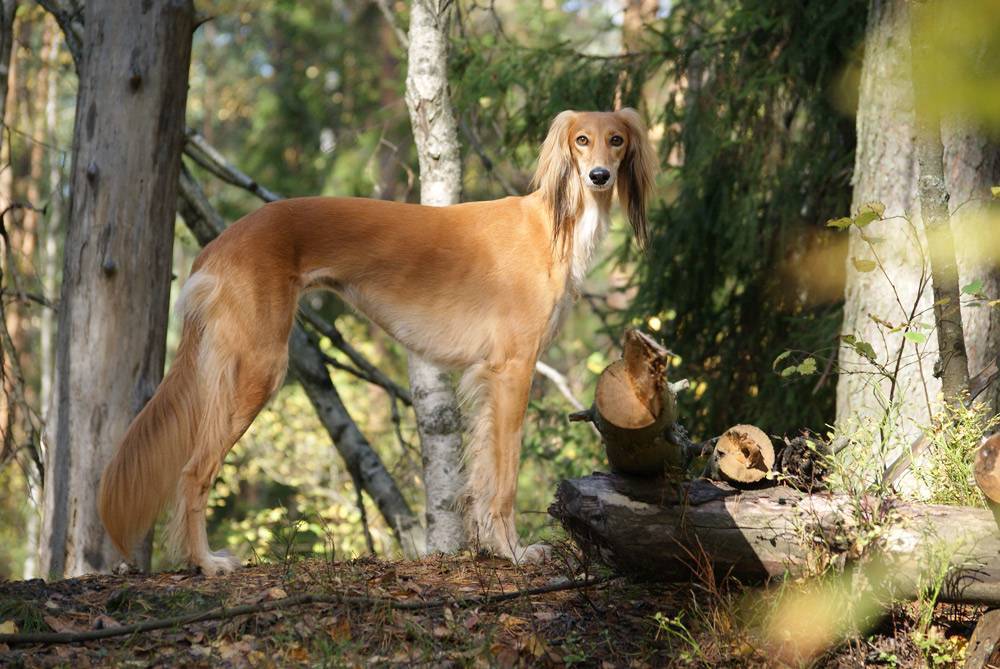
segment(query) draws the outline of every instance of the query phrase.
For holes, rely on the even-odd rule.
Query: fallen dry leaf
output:
[[[50,615],[44,615],[43,619],[48,626],[54,631],[60,633],[76,633],[84,631],[87,629],[71,620]]]
[[[120,623],[112,617],[105,614],[99,614],[93,618],[91,626],[95,630],[121,627],[121,623]]]

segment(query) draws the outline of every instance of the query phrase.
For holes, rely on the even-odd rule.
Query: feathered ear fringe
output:
[[[559,247],[564,256],[568,251],[573,234],[573,228],[582,208],[582,199],[581,186],[569,145],[569,131],[577,112],[571,111],[564,111],[555,118],[543,143],[539,157],[537,170],[532,180],[532,186],[541,191],[544,199],[550,210],[553,222],[553,246]]]
[[[626,153],[619,171],[617,186],[620,203],[633,229],[639,249],[645,250],[648,240],[647,200],[652,195],[658,164],[655,152],[648,138],[646,127],[637,111],[630,108],[625,108],[615,113],[626,126],[628,135],[628,144]]]

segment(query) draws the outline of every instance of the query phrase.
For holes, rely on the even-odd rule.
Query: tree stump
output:
[[[593,422],[601,435],[607,450],[608,460],[613,471],[636,476],[658,476],[671,469],[679,469],[684,463],[685,451],[671,429],[677,417],[676,397],[668,381],[666,372],[669,352],[650,337],[634,329],[626,330],[623,340],[623,357],[607,366],[598,379],[593,406],[589,410],[572,414],[570,420],[587,420]]]

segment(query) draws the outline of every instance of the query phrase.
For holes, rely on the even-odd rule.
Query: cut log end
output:
[[[657,420],[660,407],[645,394],[636,393],[636,385],[629,373],[625,360],[619,360],[610,364],[599,377],[595,392],[594,406],[604,420],[618,428],[627,429],[638,429],[650,426]]]
[[[772,471],[775,461],[775,453],[771,440],[763,431],[752,425],[737,425],[726,431],[717,441],[713,455],[713,469],[727,479],[736,483],[755,483],[763,479]]]
[[[974,468],[974,474],[976,482],[986,497],[995,502],[1000,503],[1000,434],[995,434],[984,439],[976,453]]]

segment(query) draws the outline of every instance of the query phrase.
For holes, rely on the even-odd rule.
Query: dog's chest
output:
[[[569,284],[567,288],[567,293],[571,293],[570,300],[575,298],[590,267],[595,249],[606,234],[608,227],[608,213],[595,206],[587,206],[574,228],[573,255],[569,271]]]
[[[583,282],[590,267],[595,249],[608,231],[608,213],[600,211],[597,207],[587,207],[578,222],[574,230],[572,257],[568,268],[565,288],[560,298],[555,304],[549,319],[545,340],[546,344],[552,340],[571,309],[580,292]]]

